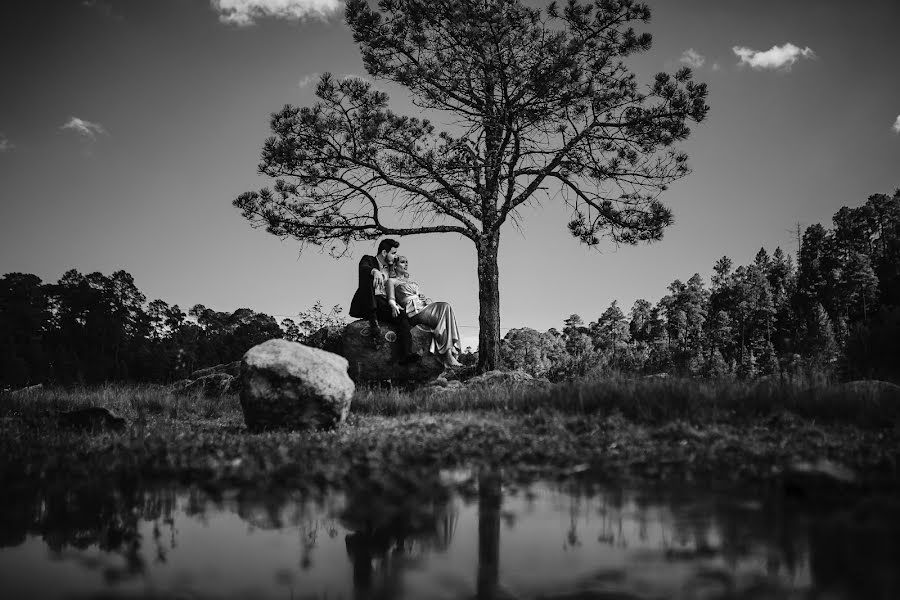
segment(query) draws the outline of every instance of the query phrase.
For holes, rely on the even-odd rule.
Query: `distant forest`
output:
[[[843,379],[876,378],[900,382],[900,188],[893,195],[875,194],[858,208],[843,207],[833,216],[831,229],[818,224],[805,228],[796,258],[777,248],[771,253],[761,248],[751,264],[735,267],[727,256],[716,260],[708,287],[699,274],[669,284],[669,293],[655,304],[639,299],[626,314],[614,301],[595,321],[587,322],[573,313],[560,328],[542,332],[527,328],[510,330],[501,342],[504,365],[554,380],[585,375],[670,373],[679,376],[752,379],[768,376],[812,374]],[[65,385],[119,381],[168,383],[186,377],[199,368],[238,360],[251,346],[275,337],[310,343],[320,328],[345,324],[339,305],[325,311],[320,303],[279,324],[273,317],[242,308],[228,314],[197,305],[187,312],[158,299],[148,303],[128,272],[82,274],[70,269],[56,284],[45,284],[35,274],[9,273],[0,278],[0,388],[14,388],[37,383]],[[463,361],[472,364],[475,355],[468,354]]]

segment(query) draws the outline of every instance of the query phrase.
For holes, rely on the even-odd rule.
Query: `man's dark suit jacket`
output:
[[[375,298],[374,287],[374,278],[372,274],[373,269],[381,269],[381,266],[376,256],[366,255],[361,258],[359,263],[358,288],[354,295],[349,308],[349,316],[356,318],[373,318],[377,307]]]

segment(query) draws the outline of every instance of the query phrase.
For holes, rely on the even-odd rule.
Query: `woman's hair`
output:
[[[398,266],[401,260],[407,261],[405,256],[399,255],[395,257],[394,263],[389,266],[388,273],[389,277],[395,278],[399,276],[400,274],[398,270]]]

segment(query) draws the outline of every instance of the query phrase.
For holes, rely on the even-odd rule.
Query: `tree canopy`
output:
[[[519,0],[381,0],[376,11],[364,0],[349,0],[345,14],[370,76],[406,86],[415,105],[442,119],[442,130],[428,119],[398,115],[388,107],[388,95],[367,80],[323,75],[316,88],[317,102],[311,107],[286,106],[271,118],[272,137],[265,141],[259,171],[276,179],[273,187],[241,194],[234,203],[248,220],[276,235],[344,253],[353,242],[388,235],[455,233],[471,239],[477,248],[480,308],[480,368],[493,368],[499,359],[499,301],[497,258],[500,230],[528,202],[550,199],[563,202],[571,209],[570,233],[586,245],[597,245],[603,237],[625,245],[660,239],[673,214],[657,197],[670,183],[688,173],[687,157],[674,146],[689,137],[689,121],[701,121],[708,113],[706,84],[695,84],[687,67],[672,75],[659,73],[649,85],[641,86],[623,60],[650,47],[652,36],[631,26],[650,19],[649,7],[633,0],[599,0],[531,8]]]

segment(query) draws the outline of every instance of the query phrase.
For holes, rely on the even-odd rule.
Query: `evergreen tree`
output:
[[[651,317],[652,305],[647,300],[639,299],[635,301],[630,313],[631,318],[629,322],[629,332],[633,340],[637,342],[648,342],[651,337]]]
[[[346,16],[370,76],[404,86],[417,106],[447,116],[449,128],[439,132],[430,121],[398,115],[388,109],[388,96],[363,79],[323,75],[316,89],[318,103],[305,109],[288,106],[271,118],[273,136],[264,145],[259,172],[277,179],[273,190],[244,193],[234,203],[249,221],[280,237],[293,237],[305,244],[326,245],[339,254],[356,240],[369,241],[383,235],[453,233],[468,239],[475,245],[479,286],[479,371],[494,369],[500,360],[499,247],[501,227],[550,187],[561,192],[546,196],[563,200],[572,211],[570,234],[587,245],[598,245],[602,236],[624,245],[659,240],[673,217],[658,197],[670,182],[688,174],[686,156],[673,148],[689,136],[688,123],[706,118],[706,85],[692,82],[690,69],[683,68],[673,75],[660,73],[649,88],[640,88],[623,59],[650,48],[651,35],[634,31],[630,23],[649,20],[649,8],[633,0],[571,1],[561,11],[553,1],[543,12],[518,0],[382,1],[375,10],[367,0],[348,0]]]
[[[15,388],[43,381],[48,373],[48,357],[45,348],[45,338],[50,325],[51,316],[49,303],[40,278],[32,274],[8,273],[0,280],[0,388],[6,386]]]

